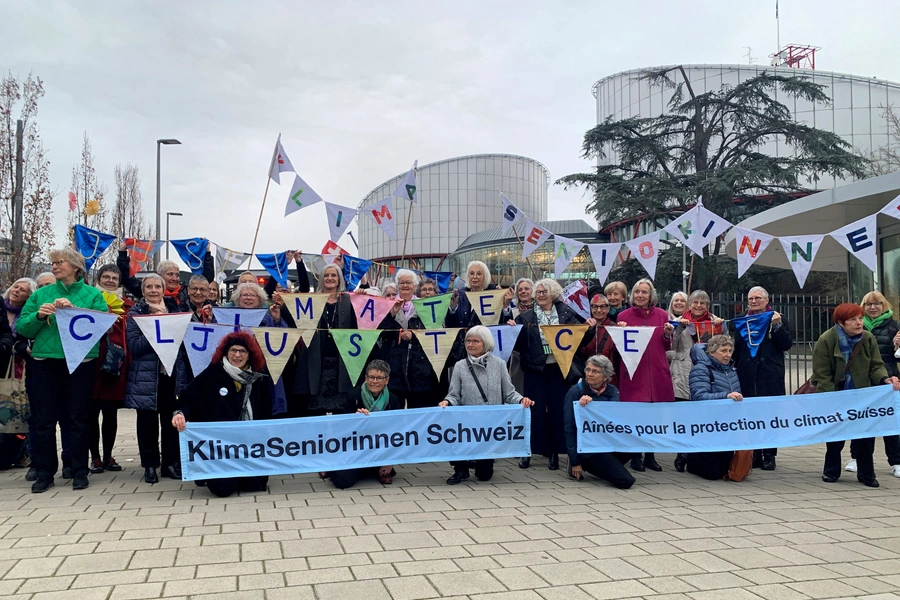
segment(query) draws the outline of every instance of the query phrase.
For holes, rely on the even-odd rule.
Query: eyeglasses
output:
[[[759,302],[764,301],[767,299],[763,297],[748,297],[748,301],[751,302]]]
[[[483,344],[483,341],[479,339],[474,338],[470,338],[465,340],[465,344]]]
[[[367,375],[366,378],[368,381],[381,382],[387,379],[387,377],[385,376],[373,375]]]
[[[609,308],[609,304],[595,305],[594,304],[590,305],[591,310],[592,309],[607,309]]]
[[[872,302],[868,303],[865,303],[864,306],[866,308],[875,307],[879,307],[883,305],[882,302]]]
[[[591,375],[599,374],[603,374],[603,371],[599,369],[595,369],[589,367],[584,370],[585,374],[593,374]]]
[[[405,287],[408,286],[412,286],[414,285],[412,281],[399,281],[397,285]]]
[[[56,261],[51,261],[51,266],[60,266],[68,261],[64,260],[58,260]]]
[[[545,295],[549,294],[549,291],[539,289],[534,292],[536,296],[537,295]]]
[[[209,291],[209,288],[208,288],[189,287],[191,288],[188,289],[189,293],[196,293],[205,292]]]
[[[228,354],[235,355],[240,355],[249,354],[248,350],[240,348],[233,348],[229,349]]]

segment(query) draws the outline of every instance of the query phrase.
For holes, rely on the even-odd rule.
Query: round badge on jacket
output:
[[[225,396],[228,394],[228,390],[227,389],[223,387],[224,388],[220,388],[219,392],[220,396]]]

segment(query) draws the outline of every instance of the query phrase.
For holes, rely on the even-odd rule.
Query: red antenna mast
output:
[[[778,52],[770,55],[771,61],[771,65],[777,67],[783,66],[791,68],[801,68],[815,70],[815,54],[821,47],[807,45],[789,44]]]

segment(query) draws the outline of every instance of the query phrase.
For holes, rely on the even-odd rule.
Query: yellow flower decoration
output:
[[[124,315],[124,301],[115,294],[103,291],[102,294],[108,306],[109,312],[119,315]]]
[[[88,216],[93,216],[99,213],[100,209],[100,203],[97,199],[92,199],[85,204],[84,210],[84,214]]]

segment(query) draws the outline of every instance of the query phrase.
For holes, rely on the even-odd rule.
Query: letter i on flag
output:
[[[417,159],[410,170],[409,170],[393,193],[393,195],[411,202],[417,202],[417,197],[416,193],[417,189],[416,181],[417,169]]]
[[[61,308],[56,310],[54,315],[67,365],[70,375],[78,367],[87,355],[100,341],[102,337],[118,318],[118,314],[75,308]]]
[[[285,210],[285,217],[301,209],[317,203],[323,200],[299,175],[295,174],[295,179],[289,195]]]
[[[352,221],[353,218],[358,214],[358,210],[351,208],[325,202],[326,212],[329,226],[330,240],[337,243]]]
[[[290,160],[287,156],[281,143],[281,136],[279,133],[274,151],[274,154],[270,171],[270,178],[280,185],[280,173],[285,172],[296,172]]]
[[[608,244],[588,244],[588,248],[593,261],[597,279],[602,284],[604,284],[618,255],[618,253],[621,247],[621,243],[610,243]]]

